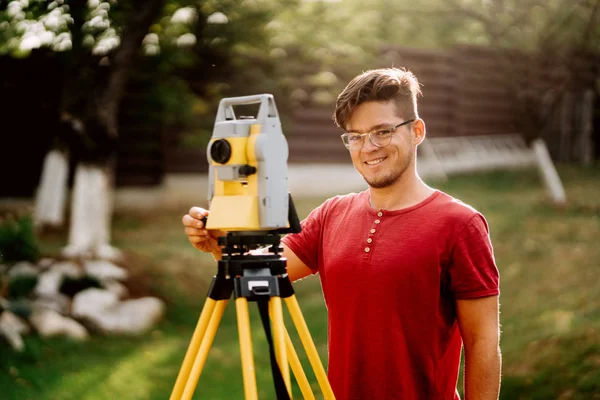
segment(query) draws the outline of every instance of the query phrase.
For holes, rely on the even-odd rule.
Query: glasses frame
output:
[[[411,119],[387,128],[377,129],[366,133],[346,132],[341,135],[341,138],[344,145],[348,150],[353,151],[363,149],[365,142],[364,136],[368,136],[370,142],[375,146],[380,148],[385,147],[391,143],[391,139],[393,135],[397,129],[412,122],[416,121],[416,119]],[[375,143],[372,139],[371,135],[382,131],[390,131],[391,135],[390,136],[390,141],[385,145],[379,145]],[[356,135],[360,135],[362,144],[360,148],[354,150],[350,149],[350,144],[346,142],[345,138],[347,138],[351,134]]]

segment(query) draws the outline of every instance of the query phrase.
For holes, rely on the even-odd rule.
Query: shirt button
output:
[[[378,214],[378,217],[380,217],[384,214],[381,212],[382,211],[378,212],[377,216]]]
[[[376,223],[374,224],[379,224],[381,222],[379,219],[374,221]]]
[[[367,247],[363,250],[367,253],[371,250],[369,249],[371,248]]]
[[[372,238],[368,238],[367,241],[367,243],[370,243],[368,244],[372,243],[373,239]]]
[[[370,232],[370,233],[374,233],[377,231],[375,229],[371,229]]]

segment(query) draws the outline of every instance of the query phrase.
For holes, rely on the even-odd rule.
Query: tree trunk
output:
[[[47,154],[44,161],[40,183],[36,194],[35,207],[35,221],[37,226],[41,228],[46,226],[55,227],[61,227],[64,223],[64,217],[66,205],[67,184],[68,174],[68,158],[66,153],[56,149],[52,149]]]
[[[155,19],[159,16],[163,5],[163,0],[147,0],[134,3],[124,28],[119,48],[104,61],[102,66],[97,66],[98,76],[104,76],[105,80],[97,85],[99,89],[84,108],[84,115],[80,118],[83,124],[83,132],[74,140],[79,151],[74,153],[81,159],[76,168],[72,198],[71,219],[68,243],[62,253],[69,258],[86,257],[117,259],[121,258],[121,252],[110,245],[110,229],[113,207],[114,186],[113,179],[118,137],[118,120],[119,108],[131,70],[139,53],[142,41]]]
[[[110,221],[112,212],[113,194],[111,179],[111,173],[109,168],[90,164],[79,163],[75,172],[75,179],[72,196],[71,217],[68,245],[63,249],[63,255],[69,258],[97,258],[113,260],[117,261],[121,259],[121,252],[117,249],[110,246]]]

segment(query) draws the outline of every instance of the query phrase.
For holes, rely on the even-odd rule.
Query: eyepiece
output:
[[[210,155],[213,160],[218,163],[223,164],[227,163],[231,157],[232,152],[230,143],[224,139],[218,139],[212,143],[210,150]]]

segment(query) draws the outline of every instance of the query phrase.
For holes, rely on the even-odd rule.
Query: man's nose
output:
[[[371,152],[379,148],[379,147],[374,144],[371,140],[370,134],[364,137],[364,139],[363,146],[361,150],[365,152]]]

